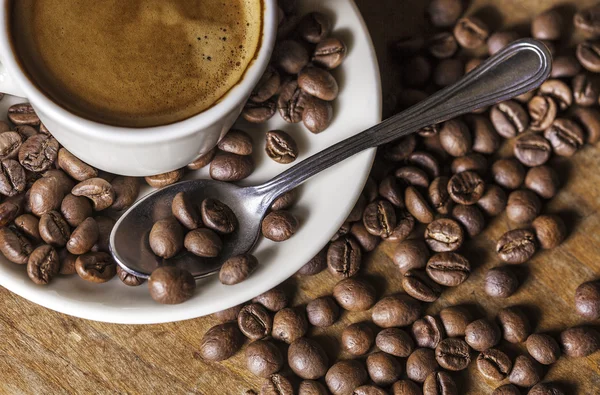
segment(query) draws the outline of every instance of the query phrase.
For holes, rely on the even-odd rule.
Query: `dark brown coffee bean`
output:
[[[484,285],[484,289],[487,295],[494,297],[506,298],[515,293],[519,286],[519,282],[518,279],[512,270],[509,267],[503,266],[490,269],[485,276]]]
[[[96,169],[80,160],[64,148],[61,148],[58,152],[58,166],[63,170],[70,176],[78,181],[83,181],[92,178],[97,177],[98,173]]]
[[[222,266],[219,272],[219,279],[222,284],[229,285],[237,284],[248,278],[254,271],[258,265],[258,260],[253,255],[247,254],[235,256],[228,259]],[[216,237],[215,241],[208,242],[210,243],[217,244],[216,240],[219,240],[215,233],[207,229],[198,229],[187,234],[186,236],[186,249],[191,250],[187,243],[189,235],[195,232],[203,231],[212,233],[212,237]],[[206,256],[209,254],[204,251],[204,255],[199,255],[196,251],[192,251],[195,255],[202,256]]]
[[[477,358],[477,367],[481,375],[485,377],[486,379],[494,381],[500,381],[505,379],[511,371],[512,363],[509,357],[501,351],[497,349],[490,348],[480,353]]]
[[[298,148],[296,143],[290,135],[280,130],[273,130],[266,133],[266,142],[265,151],[270,158],[279,163],[286,164],[293,162],[298,156]]]
[[[426,57],[421,55],[417,55],[407,59],[403,64],[403,81],[406,87],[423,87],[429,82],[432,72],[432,66],[431,61]]]
[[[122,269],[118,264],[116,268],[116,273],[119,278],[125,285],[130,286],[139,286],[145,282],[145,279],[131,274],[126,271]]]
[[[394,162],[406,160],[414,151],[416,147],[416,139],[413,134],[399,139],[391,143],[386,145],[383,154],[385,159]]]
[[[72,232],[69,239],[66,244],[66,247],[69,252],[76,255],[81,255],[90,251],[98,239],[99,233],[98,226],[96,222],[93,218],[89,217],[78,226]]]
[[[288,209],[296,203],[299,194],[297,189],[293,189],[289,191],[276,198],[271,205],[271,210],[275,211]],[[362,216],[362,211],[360,215]]]
[[[101,178],[91,178],[77,184],[72,190],[71,193],[76,196],[83,196],[91,200],[95,211],[101,211],[111,206],[115,199],[115,192],[111,184],[107,181]]]
[[[448,32],[441,32],[431,37],[428,42],[428,49],[430,53],[435,57],[439,59],[444,59],[452,57],[458,49],[458,44],[452,33]]]
[[[423,386],[423,395],[458,395],[458,391],[457,386],[453,379],[447,372],[440,371],[436,371],[429,374],[426,379]]]
[[[331,70],[336,68],[341,65],[345,58],[347,53],[347,49],[345,43],[338,38],[334,37],[330,37],[324,39],[317,45],[313,54],[312,61],[317,65],[326,69]]]
[[[304,100],[304,110],[302,114],[302,121],[305,127],[311,132],[315,134],[321,133],[329,127],[333,119],[333,107],[331,103],[312,96],[307,96]]]
[[[29,196],[29,203],[33,214],[40,216],[52,210],[56,210],[61,206],[61,202],[64,196],[63,189],[58,179],[53,177],[43,177],[34,182],[31,188]]]
[[[76,273],[83,279],[95,283],[103,283],[108,281],[114,277],[116,273],[116,264],[108,253],[101,252],[92,252],[79,256],[76,261]],[[167,301],[173,300],[166,294],[170,284],[165,284],[168,279],[158,273],[153,280],[151,275],[149,282],[150,293],[153,298],[158,301],[163,299]],[[151,281],[154,284],[150,285]]]
[[[565,239],[567,235],[565,224],[560,217],[549,215],[542,215],[533,220],[532,226],[536,234],[540,247],[546,249],[554,248],[561,244]]]
[[[419,318],[421,311],[421,305],[417,300],[405,294],[398,294],[385,297],[376,303],[372,310],[372,321],[380,327],[385,328],[406,326],[410,325]]]
[[[50,168],[57,158],[59,147],[59,143],[51,136],[44,134],[37,134],[27,139],[20,147],[18,157],[20,164],[27,170],[35,172],[42,172]]]
[[[581,10],[575,14],[573,21],[576,28],[587,38],[592,39],[600,37],[600,6],[596,5],[591,6]]]
[[[406,362],[406,373],[408,378],[419,383],[423,383],[429,374],[437,370],[439,365],[436,360],[434,350],[426,348],[417,348],[408,358]]]
[[[518,190],[510,193],[506,209],[508,218],[513,222],[523,224],[532,222],[539,214],[542,208],[542,203],[534,192],[527,190]]]
[[[305,106],[308,96],[305,92],[301,90],[296,79],[290,79],[282,85],[277,103],[278,110],[282,118],[289,123],[297,123],[301,121],[305,110]]]
[[[308,303],[306,307],[308,320],[311,325],[318,327],[327,327],[333,325],[338,319],[340,314],[340,310],[338,305],[332,297],[328,296],[324,296],[313,300]]]
[[[432,302],[438,299],[441,294],[442,290],[440,286],[429,278],[425,272],[419,270],[411,269],[404,274],[402,280],[402,287],[407,294],[418,300],[426,302]]]
[[[406,161],[412,165],[420,168],[426,172],[429,178],[433,179],[439,177],[441,173],[440,165],[435,157],[431,154],[427,152],[419,151],[414,151],[407,157]]]
[[[282,210],[274,211],[268,214],[262,221],[262,235],[266,238],[273,241],[279,242],[287,240],[295,234],[299,226],[299,223],[297,219],[292,213]]]
[[[309,55],[307,50],[300,42],[292,40],[286,40],[279,43],[275,51],[275,55],[274,56],[277,66],[289,74],[298,74],[309,62]]]
[[[393,175],[389,175],[383,179],[379,185],[378,190],[380,196],[386,199],[395,206],[402,208],[404,207],[404,202],[403,191],[398,182],[398,179]]]
[[[310,43],[316,44],[318,43],[329,35],[331,28],[331,24],[327,16],[318,12],[313,12],[304,16],[301,20],[298,27],[298,32],[303,39]]]
[[[385,387],[390,385],[399,379],[402,372],[402,367],[397,359],[392,355],[382,352],[376,352],[369,355],[366,361],[367,369],[371,380],[377,385]]]
[[[362,363],[356,360],[344,360],[336,363],[329,368],[325,377],[325,381],[330,392],[334,395],[342,395],[351,394],[354,389],[364,384],[368,381],[368,375]]]
[[[207,361],[212,361],[216,362],[226,360],[235,354],[242,346],[244,342],[244,337],[238,328],[236,324],[232,322],[217,325],[209,329],[203,336],[199,349],[200,356]]]
[[[184,245],[186,250],[197,256],[210,258],[218,256],[220,254],[222,247],[222,242],[218,235],[212,230],[205,228],[198,228],[187,233],[184,239]],[[229,285],[235,284],[237,282],[227,283],[228,282],[239,280],[239,282],[246,278],[236,277],[234,275],[243,276],[243,273],[250,274],[243,271],[232,272],[233,267],[230,264],[226,266],[227,261],[222,267],[220,273],[220,279],[223,275],[222,283]],[[226,270],[222,270],[224,266]]]
[[[341,340],[342,347],[349,353],[354,356],[364,355],[369,351],[375,340],[375,336],[370,326],[365,322],[358,323],[355,323],[348,326],[342,331]]]
[[[453,371],[458,371],[466,369],[470,362],[471,361],[469,345],[461,339],[455,338],[448,338],[442,340],[436,347],[435,352],[436,360],[442,368]]]
[[[286,307],[289,303],[289,299],[286,293],[280,286],[275,287],[252,299],[252,303],[258,303],[262,305],[266,308],[271,311],[276,312]]]
[[[590,144],[595,144],[600,138],[600,113],[596,109],[590,108],[577,107],[573,111],[572,116],[584,130],[586,137],[586,142]]]
[[[541,131],[550,127],[556,118],[558,110],[556,103],[550,96],[540,95],[532,98],[528,103],[528,108],[531,119],[530,129],[533,131]]]
[[[223,152],[219,152],[210,164],[209,174],[212,179],[220,181],[232,182],[239,181],[248,177],[254,171],[255,165],[251,155],[239,155]]]
[[[469,49],[474,49],[483,46],[486,42],[490,33],[487,25],[479,19],[471,16],[472,17],[464,17],[459,20],[454,28],[454,34],[459,44],[463,47]]]
[[[249,371],[255,375],[261,377],[268,377],[281,369],[283,365],[283,357],[277,346],[268,341],[262,340],[258,340],[251,343],[245,349],[246,366]]]
[[[27,273],[29,278],[35,283],[41,285],[47,285],[52,279],[52,278],[58,274],[60,268],[60,264],[56,250],[51,246],[46,244],[38,247],[32,252],[27,262]]]
[[[393,259],[394,262],[402,274],[403,274],[412,269],[424,269],[430,256],[429,250],[424,242],[420,240],[406,240],[400,243],[399,243],[394,252]]]
[[[335,100],[338,97],[339,89],[336,79],[326,70],[315,67],[307,67],[300,72],[298,76],[298,86],[305,92],[322,100],[329,101]]]
[[[435,349],[440,342],[445,336],[444,330],[440,320],[436,317],[427,315],[414,322],[411,328],[411,332],[415,340],[418,347],[423,347]]]
[[[461,255],[451,252],[443,252],[434,255],[429,259],[426,270],[428,275],[438,284],[446,286],[458,286],[466,280],[470,274],[471,268],[468,260]]]
[[[315,380],[322,377],[327,373],[329,362],[327,355],[318,342],[308,338],[300,338],[291,343],[288,350],[288,363],[293,372],[298,376],[304,379],[311,379]]]
[[[433,80],[436,85],[443,87],[451,85],[457,82],[464,75],[464,71],[465,67],[463,62],[459,59],[453,58],[451,59],[445,59],[441,60],[435,68],[433,72]]]
[[[262,103],[270,99],[278,92],[281,83],[281,79],[280,75],[277,70],[273,66],[269,66],[252,92],[250,100],[256,103]]]
[[[427,10],[432,24],[437,27],[450,27],[454,25],[463,12],[463,3],[459,0],[433,0],[429,5]]]
[[[551,336],[544,334],[531,334],[526,341],[526,346],[529,353],[536,361],[544,365],[549,365],[555,363],[561,355],[559,344]]]
[[[589,281],[578,286],[575,293],[575,308],[577,313],[581,316],[588,319],[594,320],[600,318],[600,281]]]
[[[284,376],[280,374],[273,374],[266,380],[261,388],[260,395],[293,395],[294,393],[293,387],[289,380]]]
[[[448,192],[451,198],[457,203],[467,205],[475,204],[483,195],[485,191],[485,184],[482,178],[476,173],[472,171],[467,171],[461,173],[455,174],[450,180],[448,184]]]
[[[21,103],[10,106],[8,110],[8,119],[16,125],[31,125],[35,126],[40,125],[40,120],[34,110],[30,103]]]
[[[165,219],[157,221],[152,228],[149,235],[149,243],[152,250],[157,256],[167,259],[171,258],[177,254],[184,247],[184,232],[182,227],[174,217],[169,217]]]
[[[57,211],[50,211],[40,216],[39,227],[40,237],[47,243],[57,247],[62,247],[66,245],[71,235],[71,231],[68,224]]]
[[[514,148],[514,154],[523,164],[529,167],[539,166],[547,162],[552,152],[552,144],[541,135],[530,133],[521,135],[517,139]]]
[[[244,305],[237,305],[228,309],[213,313],[212,316],[218,320],[218,321],[223,323],[231,321],[237,321],[237,318],[243,306]],[[236,327],[237,329],[237,325],[236,323]]]
[[[422,395],[421,388],[414,382],[410,380],[400,380],[395,383],[392,387],[392,391],[393,395]]]
[[[5,257],[11,262],[19,264],[26,264],[29,256],[32,253],[33,247],[29,240],[18,231],[5,227],[0,227],[0,250]]]
[[[535,253],[537,249],[537,245],[534,233],[527,229],[515,229],[505,233],[498,241],[496,245],[496,251],[500,259],[505,262],[511,264],[518,264],[523,263],[530,259]]]
[[[78,257],[68,252],[65,248],[61,248],[63,249],[58,250],[59,259],[60,263],[60,267],[59,274],[64,275],[72,275],[77,273],[76,268],[76,261]]]
[[[25,140],[20,134],[14,131],[9,131],[0,133],[0,159],[12,159],[17,158],[20,149],[23,141]]]
[[[24,234],[35,241],[40,241],[41,237],[39,233],[39,222],[38,218],[31,214],[22,214],[15,219],[14,222],[15,227]]]
[[[406,184],[426,188],[429,186],[429,179],[426,172],[416,167],[410,166],[406,166],[400,168],[396,170],[394,174],[396,178],[402,181]]]
[[[69,193],[65,197],[60,205],[60,210],[64,218],[70,226],[75,227],[79,226],[85,219],[92,216],[93,210],[90,200],[82,196],[76,196]],[[49,203],[43,203],[37,211],[47,211],[44,207]],[[53,184],[52,182],[48,183],[43,181],[42,184]],[[29,199],[32,203],[35,201],[31,200],[31,194]],[[45,198],[42,194],[41,199]]]
[[[492,56],[503,49],[511,43],[519,39],[520,38],[519,34],[513,31],[502,31],[493,33],[487,40],[488,50],[489,55]]]
[[[212,161],[217,151],[216,147],[200,156],[192,162],[186,166],[190,170],[197,170],[206,166]]]
[[[492,395],[521,395],[520,391],[515,385],[511,384],[505,384],[495,389]]]
[[[582,66],[587,70],[591,72],[596,73],[600,72],[600,46],[597,42],[587,41],[581,43],[577,45],[576,54],[577,58]]]
[[[445,122],[439,134],[441,144],[445,151],[452,156],[457,157],[466,155],[472,149],[472,138],[468,126],[461,120],[457,119]]]
[[[554,99],[554,100],[561,110],[565,110],[572,105],[573,101],[573,93],[570,87],[564,82],[560,80],[556,79],[550,79],[545,82],[540,86],[538,94],[548,96]]]
[[[378,246],[381,241],[381,238],[373,235],[367,231],[363,224],[359,222],[355,222],[357,223],[352,224],[351,231],[352,235],[358,243],[362,247],[364,251],[369,252],[374,250]]]
[[[529,356],[521,355],[516,358],[512,369],[509,376],[509,380],[511,383],[521,387],[531,387],[540,381],[543,376],[543,371],[542,366]]]
[[[550,167],[546,166],[539,166],[530,169],[527,173],[525,180],[525,186],[529,189],[537,193],[541,198],[550,199],[555,196],[558,191],[560,182],[556,171]]]
[[[513,343],[520,343],[525,341],[531,332],[531,327],[527,317],[521,309],[513,306],[513,307],[504,308],[498,312],[497,318],[503,331],[503,336],[506,341]]]
[[[554,384],[550,383],[539,383],[532,387],[528,394],[529,395],[565,395],[565,393]]]
[[[50,169],[41,174],[43,178],[56,178],[60,185],[62,191],[64,195],[70,193],[73,188],[76,184],[66,173],[59,169]],[[27,172],[26,173],[29,179],[30,178],[37,173]],[[30,185],[30,182],[35,182],[40,177],[38,177],[31,181],[28,180],[28,185]]]
[[[139,194],[140,188],[139,178],[123,176],[117,176],[112,180],[111,184],[115,193],[115,198],[111,208],[118,211],[124,210],[130,207],[136,200]]]
[[[349,279],[344,279],[337,283],[333,291],[333,296],[342,308],[348,311],[364,311],[369,309],[376,303],[376,292],[373,286],[363,279],[357,278],[347,278]]]
[[[503,189],[498,186],[494,184],[486,184],[486,190],[484,194],[477,203],[478,207],[482,209],[484,213],[490,216],[496,216],[502,213],[507,203],[507,198],[506,194]]]
[[[473,151],[485,154],[491,154],[497,151],[500,145],[500,137],[489,120],[485,117],[481,115],[468,115],[465,119],[469,127],[473,134],[473,142],[472,147]]]
[[[309,380],[304,380],[300,383],[298,395],[328,395],[328,392],[324,385],[317,381]]]
[[[426,223],[431,223],[434,219],[434,215],[433,211],[427,202],[421,194],[415,187],[410,186],[405,189],[405,201],[406,207],[410,214],[416,218],[419,222]]]
[[[564,354],[570,357],[575,357],[575,358],[588,356],[600,349],[600,333],[594,328],[587,326],[581,326],[577,327],[573,327],[565,330],[560,334],[560,340]]]
[[[358,271],[360,269],[362,256],[360,247],[356,241],[351,237],[345,237],[341,238],[330,244],[327,253],[327,264],[330,272],[340,278],[346,278],[354,276]]]
[[[5,159],[0,162],[0,194],[7,196],[14,196],[24,191],[26,186],[26,176],[25,171],[21,165],[16,160],[10,159]]]
[[[172,214],[180,223],[188,229],[191,230],[198,228],[202,225],[202,221],[199,207],[192,203],[188,195],[184,192],[180,192],[173,197],[172,206]]]
[[[467,325],[472,322],[472,318],[469,312],[464,308],[460,306],[450,306],[440,311],[440,318],[444,327],[446,333],[448,337],[455,337],[464,336]]]
[[[414,349],[414,341],[405,331],[399,328],[390,328],[380,331],[378,334],[375,341],[377,348],[386,353],[399,357],[405,358],[409,356]]]
[[[231,233],[236,229],[238,224],[236,216],[230,208],[225,204],[215,199],[207,198],[201,203],[201,211],[202,221],[205,226],[221,234],[227,234]]]
[[[218,142],[218,147],[221,151],[243,156],[246,155],[251,155],[253,150],[253,143],[252,139],[249,134],[243,131],[236,129],[232,129]]]
[[[495,182],[502,187],[509,189],[518,189],[522,184],[525,177],[525,170],[521,163],[513,158],[508,159],[501,159],[496,161],[492,166],[492,172]]]
[[[243,118],[247,121],[251,123],[260,124],[266,122],[274,116],[277,111],[277,103],[274,99],[270,99],[266,101],[261,103],[256,103],[252,101],[248,101],[245,106],[241,114]],[[214,159],[214,154],[212,159],[204,158],[208,161],[206,164]]]
[[[460,173],[466,171],[473,171],[483,176],[484,176],[488,169],[488,165],[487,160],[483,155],[476,153],[455,158],[452,162],[451,166],[451,170],[453,174]]]
[[[582,69],[581,65],[575,56],[571,55],[564,55],[560,56],[553,57],[552,68],[550,78],[554,79],[559,78],[570,78],[574,77],[580,73]]]
[[[320,251],[320,252],[301,268],[298,270],[297,274],[307,276],[315,275],[319,273],[324,270],[327,266],[327,253],[328,249],[327,246]]]
[[[565,156],[572,156],[584,143],[584,135],[582,129],[574,122],[570,120],[562,118],[557,118],[553,123],[551,127],[544,132],[544,136],[551,144],[556,155]]]
[[[9,201],[8,200],[0,204],[0,226],[6,226],[13,222],[23,211],[23,204],[17,203],[19,202]]]
[[[472,322],[465,328],[465,340],[467,344],[477,351],[483,351],[496,345],[500,341],[501,337],[500,327],[493,322],[486,319],[479,319]]]
[[[440,214],[449,214],[453,205],[453,201],[450,197],[448,191],[448,186],[449,178],[444,176],[433,179],[428,189],[429,193],[429,198],[433,208]]]
[[[409,35],[401,37],[397,39],[392,43],[391,47],[393,54],[401,57],[410,55],[414,55],[420,52],[425,48],[426,41],[424,36],[419,34],[414,35]]]
[[[241,332],[247,337],[252,340],[258,340],[270,335],[273,327],[273,319],[265,308],[261,304],[253,303],[243,307],[238,315],[237,321]]]
[[[396,219],[395,210],[391,203],[386,200],[378,200],[367,205],[363,214],[363,223],[367,231],[373,235],[385,238],[389,237],[396,225]]]
[[[461,246],[464,241],[464,233],[460,225],[455,220],[445,218],[435,220],[428,225],[425,231],[425,240],[430,249],[436,252],[456,251]]]
[[[574,100],[576,104],[580,106],[587,107],[594,105],[598,102],[598,97],[600,93],[600,89],[594,80],[593,80],[586,74],[581,73],[574,77],[572,81],[572,88]]]
[[[521,105],[515,101],[509,100],[493,106],[490,112],[490,118],[498,134],[506,138],[512,138],[525,131],[529,125],[529,117],[527,113]]]
[[[555,9],[551,9],[538,15],[533,19],[531,28],[532,36],[537,39],[542,40],[557,40],[561,38],[563,23],[563,19],[561,13]]]
[[[16,127],[15,126],[14,131],[21,135],[22,139],[25,140],[30,137],[36,134],[38,134],[38,131],[33,127],[29,125],[21,125]],[[0,131],[0,133],[3,133],[10,130],[10,128],[4,131]],[[4,128],[0,125],[0,129]],[[7,127],[9,126],[6,123]]]
[[[410,235],[413,230],[415,226],[415,219],[410,213],[405,210],[401,210],[396,214],[397,220],[397,225],[389,236],[386,240],[391,241],[400,242],[406,239]]]
[[[305,311],[298,308],[285,308],[278,311],[273,318],[272,337],[276,339],[290,344],[307,333],[308,325]]]
[[[469,206],[461,205],[455,205],[452,211],[453,218],[457,220],[465,229],[469,235],[469,236],[474,237],[481,233],[485,227],[485,220],[481,211],[477,206],[473,205]]]

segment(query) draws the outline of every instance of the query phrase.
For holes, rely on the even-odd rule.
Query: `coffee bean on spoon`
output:
[[[229,285],[237,284],[248,278],[258,266],[258,260],[253,255],[247,254],[235,256],[228,259],[222,266],[219,272],[219,279],[222,284]]]
[[[287,164],[295,161],[299,154],[298,146],[293,138],[288,134],[280,130],[273,130],[266,133],[265,150],[268,156],[275,161],[282,164]]]
[[[225,204],[215,199],[207,198],[201,204],[201,211],[202,221],[205,226],[221,234],[228,234],[233,232],[237,228],[238,224],[237,218],[231,209]]]
[[[151,250],[158,256],[167,259],[171,258],[177,254],[184,247],[184,234],[182,226],[179,223],[174,217],[168,217],[168,218],[157,221],[152,228],[149,235],[149,242]]]
[[[212,258],[216,257],[220,254],[222,247],[222,242],[219,236],[213,230],[206,228],[199,228],[188,232],[185,236],[184,243],[186,250],[197,256],[201,257]]]

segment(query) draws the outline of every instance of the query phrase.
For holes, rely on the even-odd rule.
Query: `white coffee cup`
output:
[[[42,122],[59,142],[72,153],[90,165],[112,173],[133,176],[144,176],[158,174],[184,167],[202,154],[213,148],[232,126],[243,109],[245,103],[267,67],[275,44],[278,22],[278,11],[277,0],[264,0],[262,42],[258,53],[242,79],[220,102],[203,112],[185,120],[168,125],[145,128],[118,127],[91,121],[71,113],[54,102],[32,83],[19,65],[8,32],[8,18],[9,4],[13,0],[0,0],[0,28],[4,33],[0,34],[0,92],[22,97],[29,100]]]

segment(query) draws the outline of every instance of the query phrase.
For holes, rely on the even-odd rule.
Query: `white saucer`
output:
[[[223,286],[215,276],[199,281],[196,294],[192,299],[180,305],[168,306],[157,304],[150,298],[146,285],[134,288],[125,286],[116,278],[105,284],[92,284],[76,276],[55,278],[49,286],[38,286],[29,280],[24,266],[13,264],[0,256],[0,285],[33,302],[63,313],[92,320],[128,324],[146,324],[176,321],[199,317],[240,304],[274,287],[288,278],[320,251],[346,218],[362,190],[376,152],[372,149],[353,157],[310,180],[301,187],[300,199],[292,211],[301,219],[301,227],[297,234],[286,242],[278,243],[262,240],[254,252],[260,263],[259,269],[246,281],[234,286]],[[341,94],[334,104],[335,117],[331,126],[320,135],[313,135],[301,126],[286,124],[277,114],[266,126],[238,125],[241,129],[251,132],[254,138],[257,169],[245,183],[254,184],[267,180],[291,166],[276,164],[264,154],[264,132],[271,129],[281,129],[291,133],[299,144],[302,160],[341,140],[381,121],[381,88],[376,55],[367,28],[353,0],[305,0],[300,2],[301,12],[320,11],[330,16],[334,25],[333,35],[342,38],[348,46],[349,55],[341,68],[334,73],[340,85]],[[0,113],[5,114],[8,107],[23,99],[7,96],[0,103]],[[191,176],[207,177],[206,168]]]

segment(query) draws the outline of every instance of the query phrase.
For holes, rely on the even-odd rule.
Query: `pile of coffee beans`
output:
[[[244,346],[240,333],[251,339],[246,352],[249,371],[266,378],[260,394],[390,394],[458,394],[464,391],[451,375],[475,363],[481,379],[489,384],[497,395],[522,393],[519,387],[528,389],[529,394],[564,394],[560,385],[542,381],[548,368],[564,354],[568,357],[584,357],[600,350],[600,332],[585,323],[562,331],[559,335],[533,332],[526,306],[507,305],[493,317],[478,306],[448,306],[434,314],[425,314],[427,304],[438,299],[447,288],[458,287],[468,278],[475,263],[468,259],[469,240],[482,232],[491,218],[505,212],[512,229],[498,239],[494,254],[503,263],[487,271],[481,286],[490,297],[508,299],[521,287],[513,266],[526,263],[538,250],[558,247],[568,235],[561,217],[544,211],[545,203],[558,193],[560,185],[553,157],[568,157],[600,138],[600,113],[598,109],[600,86],[593,73],[594,42],[579,44],[574,54],[558,46],[568,29],[562,13],[550,9],[533,20],[530,35],[545,42],[556,54],[551,78],[537,90],[508,101],[444,123],[431,126],[381,148],[365,188],[348,218],[323,250],[296,273],[300,276],[314,275],[326,269],[338,281],[331,293],[290,309],[291,295],[284,295],[281,285],[249,303],[213,315],[220,323],[208,332],[200,346],[200,354],[208,361],[222,360]],[[392,46],[400,59],[406,89],[398,100],[400,109],[413,105],[439,89],[452,83],[484,61],[483,53],[490,56],[521,36],[513,31],[492,32],[486,23],[476,16],[463,16],[462,0],[432,0],[427,11],[434,31],[430,37],[406,37]],[[382,243],[395,244],[394,260],[405,292],[382,296],[368,277],[361,277],[362,258]],[[600,281],[591,279],[578,288],[574,298],[576,312],[587,321],[600,318]],[[323,338],[310,339],[314,329],[339,324],[346,312],[369,311],[372,319],[348,324],[337,338],[339,353],[325,352]],[[575,29],[600,38],[600,5],[592,9],[580,11],[575,17]],[[253,310],[253,322],[260,327],[260,341],[245,332],[246,309]],[[222,352],[214,352],[216,343]],[[281,341],[292,344],[283,348]]]

